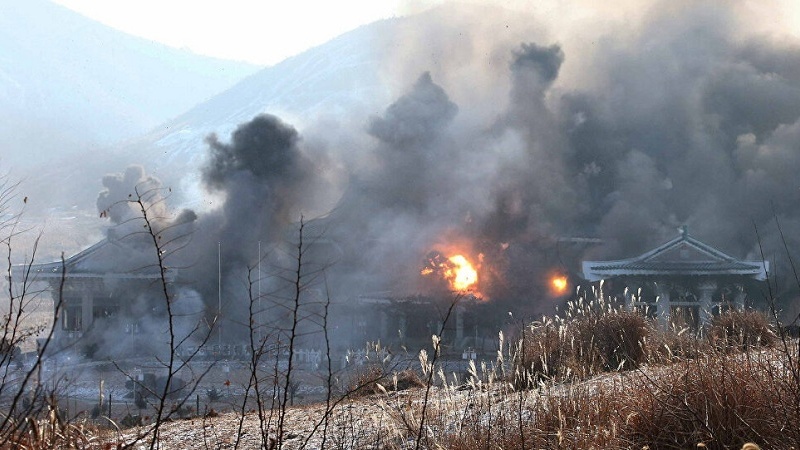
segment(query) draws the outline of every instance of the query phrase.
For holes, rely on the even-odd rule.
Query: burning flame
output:
[[[435,275],[447,281],[451,290],[456,291],[469,291],[474,290],[478,281],[478,275],[477,271],[473,265],[465,256],[458,254],[448,257],[434,251],[428,255],[425,267],[420,272],[421,275],[426,276]]]
[[[562,295],[566,293],[568,288],[568,280],[566,276],[562,275],[555,275],[550,278],[550,286],[553,294],[558,295]]]
[[[455,276],[454,277],[451,282],[452,286],[457,290],[466,290],[471,286],[477,282],[477,272],[469,261],[463,255],[456,255],[449,258],[449,260],[456,266],[453,270]]]

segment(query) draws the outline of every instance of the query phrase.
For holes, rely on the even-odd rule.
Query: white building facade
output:
[[[583,277],[590,282],[603,282],[604,288],[622,295],[627,308],[639,310],[657,318],[662,326],[701,328],[710,322],[712,317],[722,311],[733,308],[742,310],[750,301],[748,293],[756,285],[767,280],[769,272],[769,262],[761,260],[739,260],[689,235],[686,227],[682,227],[679,236],[660,246],[633,258],[603,261],[584,261],[582,265]]]

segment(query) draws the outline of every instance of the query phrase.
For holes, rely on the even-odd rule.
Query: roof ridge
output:
[[[758,280],[766,279],[769,265],[767,261],[759,261],[741,260],[731,256],[689,235],[685,227],[681,227],[679,236],[641,255],[626,259],[599,261],[583,261],[582,265],[584,276],[587,280],[595,281],[607,276],[621,275],[620,271],[642,274],[668,273],[677,270],[699,271],[701,273],[709,273],[717,271],[734,271],[727,273],[752,276]],[[710,260],[666,260],[654,261],[653,259],[665,253],[673,250],[682,245],[686,245],[711,258]]]
[[[738,258],[735,258],[718,249],[707,244],[691,236],[687,235],[685,239],[687,243],[693,246],[701,251],[725,260],[731,261],[738,260]]]
[[[737,261],[738,259],[733,257],[710,245],[705,243],[690,235],[685,226],[680,229],[681,233],[679,236],[655,248],[629,260],[634,261],[648,261],[684,244],[691,246],[696,250],[709,256],[718,259],[726,261]]]
[[[90,255],[111,242],[107,237],[106,237],[92,245],[67,258],[63,262],[71,264],[75,264],[79,263]]]

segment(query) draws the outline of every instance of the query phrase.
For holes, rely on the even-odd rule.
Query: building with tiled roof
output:
[[[47,283],[53,299],[55,311],[58,301],[61,301],[53,337],[58,347],[71,346],[81,338],[87,344],[104,341],[110,335],[128,340],[132,347],[137,339],[151,339],[140,326],[137,317],[154,310],[163,306],[163,294],[161,290],[161,272],[152,245],[148,248],[138,239],[104,239],[63,261],[40,264],[14,266],[11,274],[17,282],[24,280],[28,283],[40,282]],[[175,269],[167,269],[164,274],[168,282],[175,281],[176,273]]]
[[[697,327],[708,323],[713,315],[727,308],[744,308],[748,298],[748,288],[767,279],[769,271],[769,262],[761,260],[739,260],[689,235],[686,227],[682,227],[679,236],[660,246],[633,258],[602,261],[584,261],[582,265],[583,277],[588,281],[609,283],[608,290],[621,290],[627,307],[643,309],[656,316],[662,324],[669,325]]]

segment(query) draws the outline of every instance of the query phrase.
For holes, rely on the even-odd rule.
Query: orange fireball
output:
[[[478,272],[471,262],[464,255],[458,254],[448,257],[444,256],[440,252],[434,251],[427,256],[425,265],[419,273],[424,276],[429,276],[433,275],[444,280],[448,283],[450,289],[454,291],[473,291],[477,285],[478,279]]]
[[[455,267],[453,267],[451,284],[454,289],[460,291],[468,289],[478,281],[477,272],[469,261],[463,255],[455,255],[449,258],[449,261],[453,263]]]
[[[550,287],[553,294],[558,296],[563,295],[566,293],[569,287],[567,277],[559,274],[560,275],[555,275],[550,278]]]

